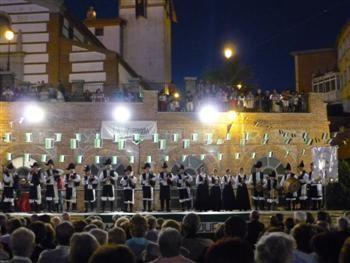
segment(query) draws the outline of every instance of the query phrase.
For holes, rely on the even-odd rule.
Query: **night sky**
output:
[[[350,17],[350,0],[271,0],[265,1],[253,0],[174,0],[177,12],[179,23],[173,25],[173,79],[176,84],[183,85],[183,76],[200,76],[208,69],[221,65],[224,61],[222,54],[222,47],[227,42],[234,42],[238,50],[238,58],[252,69],[256,84],[264,89],[276,89],[294,88],[294,62],[290,54],[292,51],[323,48],[335,47],[338,34],[343,26]],[[97,11],[98,17],[113,17],[117,15],[117,0],[65,0],[67,8],[74,14],[83,20],[88,6],[94,5]]]

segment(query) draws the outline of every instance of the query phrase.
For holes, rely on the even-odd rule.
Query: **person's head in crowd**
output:
[[[145,219],[147,219],[148,229],[149,230],[155,230],[157,225],[157,221],[155,217],[151,216],[149,216]]]
[[[145,218],[141,215],[140,214],[136,214],[131,218],[130,223],[130,232],[132,237],[137,238],[144,237],[146,233],[147,229],[147,222]]]
[[[171,258],[176,257],[180,255],[180,250],[182,239],[182,237],[179,231],[173,228],[166,228],[161,230],[158,241],[161,256],[164,258]]]
[[[120,227],[114,227],[108,231],[108,243],[116,245],[125,244],[126,240],[126,234],[124,230]]]
[[[303,223],[295,226],[292,230],[291,234],[294,238],[296,242],[297,248],[299,250],[303,252],[308,254],[312,252],[311,244],[311,240],[316,234],[316,232],[313,226],[309,224]]]
[[[52,221],[50,221],[54,228],[56,228],[62,221],[60,217],[56,216],[54,217],[52,217],[51,220]]]
[[[225,222],[225,236],[230,237],[237,237],[243,239],[244,239],[247,233],[247,223],[241,218],[237,216],[230,216]]]
[[[136,261],[135,257],[132,252],[127,246],[121,245],[104,245],[106,246],[102,246],[95,251],[91,257],[89,261],[89,263],[117,263],[115,262],[122,263],[135,263]]]
[[[10,218],[7,222],[7,227],[6,225],[7,231],[10,234],[14,231],[22,226],[21,221],[17,218]]]
[[[75,233],[72,237],[70,243],[70,252],[69,259],[70,263],[86,263],[90,260],[89,259],[94,252],[99,246],[99,244],[95,237],[89,233]]]
[[[311,241],[312,247],[317,256],[318,263],[329,263],[338,262],[340,251],[342,247],[344,242],[336,233],[329,232],[325,232],[314,236]]]
[[[8,219],[6,214],[2,213],[0,213],[0,228],[1,232],[0,234],[4,235],[5,233],[6,235],[7,231],[6,227],[7,221]]]
[[[120,227],[123,222],[129,222],[129,219],[126,217],[122,217],[118,218],[115,222],[114,226],[119,227]]]
[[[105,227],[103,221],[99,219],[94,219],[96,220],[92,220],[91,224],[95,225],[100,229],[104,230]]]
[[[42,214],[44,215],[40,215],[38,219],[39,219],[39,221],[46,223],[50,223],[51,217],[51,216],[47,214]]]
[[[179,231],[180,233],[181,231],[181,225],[180,223],[176,221],[171,219],[167,219],[167,221],[166,219],[162,225],[161,229],[168,228],[173,228]]]
[[[18,217],[19,221],[20,220],[22,228],[23,227],[27,227],[28,226],[27,221],[25,218],[26,217]]]
[[[291,230],[292,230],[295,225],[294,223],[294,219],[292,217],[288,217],[288,219],[287,217],[284,223],[286,232],[289,234]]]
[[[35,243],[38,244],[43,244],[46,237],[46,230],[45,223],[44,223],[40,221],[35,221],[37,222],[33,222],[30,226],[29,224],[29,229],[32,230],[35,235]]]
[[[129,239],[131,238],[130,227],[130,221],[127,221],[123,222],[120,226],[124,231],[128,240]]]
[[[48,223],[46,223],[45,226],[46,234],[42,245],[46,248],[54,248],[55,238],[55,231],[52,225]]]
[[[157,229],[160,230],[161,229],[163,224],[165,220],[162,218],[157,218]]]
[[[306,223],[310,224],[314,224],[315,223],[315,219],[312,213],[311,212],[307,212],[307,218]]]
[[[199,231],[200,223],[201,223],[200,218],[197,214],[192,213],[188,213],[190,214],[185,215],[182,221],[182,231],[185,237],[192,237],[196,236],[198,231]]]
[[[348,238],[344,243],[341,250],[339,257],[339,263],[346,263],[350,262],[350,238]]]
[[[56,227],[56,239],[58,244],[64,246],[69,246],[71,237],[74,233],[74,228],[72,224],[70,222],[66,221],[61,223]]]
[[[293,259],[293,251],[295,247],[295,243],[294,239],[290,236],[281,232],[276,233],[270,233],[262,236],[258,242],[256,246],[255,259],[257,263],[291,263]]]
[[[35,243],[35,234],[30,230],[26,228],[22,227],[20,227],[13,231],[11,235],[10,242],[10,247],[14,256],[29,258],[31,255],[33,251]]]
[[[65,212],[62,214],[62,220],[65,221],[71,221],[71,219],[69,213]]]
[[[328,213],[325,211],[318,211],[317,216],[317,221],[324,221],[330,224],[333,222],[331,222],[331,218],[329,214],[330,213]]]
[[[89,232],[93,229],[98,229],[98,227],[94,224],[89,224],[85,226],[83,230],[85,232]]]
[[[285,225],[283,224],[284,220],[284,215],[281,213],[276,213],[276,215],[275,215],[280,224]]]
[[[250,215],[250,219],[251,221],[255,221],[259,220],[260,216],[260,214],[258,210],[255,210],[251,211]]]
[[[280,225],[280,222],[276,216],[271,216],[270,219],[270,227],[278,227],[279,229]]]
[[[225,225],[223,223],[219,223],[215,225],[214,236],[215,234],[215,240],[219,240],[225,236]]]
[[[204,263],[230,263],[232,262],[237,263],[254,263],[254,254],[253,250],[249,244],[239,238],[224,238],[211,245],[208,249],[206,253]]]
[[[347,220],[350,220],[350,211],[348,211],[344,213],[344,216],[349,219]]]
[[[326,221],[318,221],[317,220],[316,225],[322,229],[322,232],[329,232],[330,230],[330,224]]]
[[[349,229],[349,220],[345,217],[339,217],[337,220],[337,224],[339,232],[340,231],[348,231]]]
[[[39,216],[37,214],[33,214],[31,217],[31,222],[35,222],[39,220]]]
[[[76,233],[79,233],[84,231],[85,226],[87,226],[87,222],[84,220],[76,220],[72,222],[73,225]]]
[[[304,223],[306,223],[307,217],[307,216],[306,212],[302,211],[295,211],[294,214],[294,220],[295,224]]]
[[[99,245],[103,245],[107,244],[108,239],[108,235],[107,231],[100,229],[92,229],[92,230],[88,232],[93,235],[96,239],[98,241]]]

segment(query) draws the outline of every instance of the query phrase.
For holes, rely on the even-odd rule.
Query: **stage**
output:
[[[187,212],[174,211],[169,213],[167,212],[158,212],[138,212],[132,213],[118,212],[96,213],[69,213],[72,221],[77,220],[81,220],[86,218],[90,216],[99,216],[103,221],[106,225],[107,229],[112,227],[114,218],[123,216],[130,217],[135,214],[138,213],[145,216],[151,215],[157,218],[172,219],[181,222],[184,216],[189,213],[195,213],[199,215],[202,223],[200,229],[200,233],[213,233],[215,228],[216,224],[225,222],[225,220],[231,216],[238,216],[245,220],[249,220],[250,211],[211,212],[207,212],[185,211]],[[261,216],[261,220],[265,225],[269,224],[270,217],[278,213],[283,214],[285,219],[289,217],[293,217],[294,211],[260,211]],[[334,223],[338,217],[343,215],[345,211],[328,211],[331,216]],[[10,213],[11,216],[19,216],[30,217],[34,215],[30,213]],[[38,213],[39,216],[44,214],[52,216],[61,216],[63,213]],[[317,211],[310,211],[314,216],[316,218]]]

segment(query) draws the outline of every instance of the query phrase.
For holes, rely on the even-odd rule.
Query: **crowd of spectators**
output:
[[[119,88],[114,91],[110,96],[106,96],[102,90],[98,88],[93,92],[87,89],[84,90],[81,94],[76,92],[72,94],[66,91],[66,89],[60,81],[57,86],[53,87],[43,82],[35,84],[25,84],[13,87],[6,87],[2,89],[1,96],[1,101],[6,101],[10,102],[15,101],[49,101],[54,102],[75,101],[79,101],[101,103],[112,101],[115,102],[138,102],[142,101],[139,91],[127,91],[123,89]]]
[[[10,217],[4,214],[0,214],[0,262],[79,263],[129,263],[138,262],[179,263],[201,262],[210,263],[224,263],[228,262],[249,263],[348,263],[350,259],[350,242],[349,217],[348,213],[338,219],[337,224],[333,224],[328,212],[319,211],[316,219],[309,213],[299,211],[294,213],[294,218],[284,218],[283,214],[278,214],[271,216],[269,224],[265,225],[260,221],[259,212],[253,211],[248,222],[237,216],[231,216],[223,223],[217,225],[214,233],[204,236],[200,232],[201,221],[199,216],[193,213],[186,214],[181,222],[137,214],[130,217],[123,217],[115,218],[112,226],[107,228],[99,216],[91,216],[83,220],[71,220],[70,215],[65,213],[61,216],[35,215],[31,217]]]
[[[174,96],[162,90],[159,95],[159,105],[160,111],[168,111],[172,112],[183,111],[190,112],[197,111],[203,105],[212,104],[217,105],[221,111],[225,111],[232,110],[240,112],[307,112],[307,99],[305,95],[296,93],[295,91],[285,90],[280,93],[275,90],[271,92],[269,90],[263,91],[259,89],[255,91],[257,92],[249,91],[244,92],[238,88],[229,87],[215,84],[209,84],[204,82],[200,82],[193,91],[187,91],[184,96]]]

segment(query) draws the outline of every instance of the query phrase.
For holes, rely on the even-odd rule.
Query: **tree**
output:
[[[206,81],[229,86],[235,87],[239,84],[242,84],[242,90],[249,90],[253,88],[252,79],[253,79],[251,69],[241,64],[238,59],[232,59],[225,62],[221,67],[216,69],[212,69],[204,73],[203,78]]]

